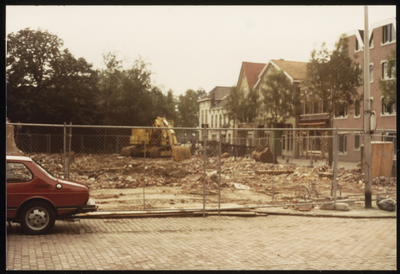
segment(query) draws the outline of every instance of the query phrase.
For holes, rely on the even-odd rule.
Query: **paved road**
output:
[[[357,219],[280,216],[271,215],[255,217],[222,217],[214,216],[208,217],[112,219],[82,219],[78,221],[58,221],[50,234],[38,236],[21,235],[19,225],[15,224],[7,228],[7,252],[6,269],[31,270],[146,270],[150,269],[163,270],[241,270],[259,269],[259,270],[397,270],[396,233],[396,219]]]

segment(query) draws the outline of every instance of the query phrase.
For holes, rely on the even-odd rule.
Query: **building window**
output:
[[[284,134],[282,137],[282,150],[286,150],[286,137]]]
[[[355,135],[354,138],[355,136],[354,143],[354,148],[355,150],[359,150],[360,148],[360,135]]]
[[[213,127],[213,120],[214,116],[212,114],[211,116],[211,127]]]
[[[393,26],[393,24],[389,24],[382,27],[382,29],[383,34],[382,35],[382,44],[389,43],[395,40],[395,32]]]
[[[392,76],[392,71],[393,69],[389,71],[388,70],[388,63],[387,61],[383,61],[381,62],[382,66],[382,73],[381,75],[382,79],[390,79],[394,78]],[[396,67],[396,63],[394,63],[394,67]]]
[[[381,74],[382,79],[388,79],[387,70],[388,65],[386,61],[385,61],[383,62],[382,63],[382,76]]]
[[[369,68],[369,72],[370,82],[373,82],[373,71],[374,65],[372,64],[370,64]]]
[[[347,152],[347,136],[343,134],[341,134],[337,137],[339,137],[339,152],[343,154]]]
[[[386,104],[385,105],[384,100],[382,100],[382,110],[381,114],[384,115],[396,114],[396,107],[395,103],[388,105],[390,104]]]
[[[360,102],[361,101],[357,100],[355,102],[355,115],[353,116],[357,117],[360,117]]]
[[[335,111],[335,118],[343,118],[347,117],[347,106],[342,105],[342,106],[339,105]]]

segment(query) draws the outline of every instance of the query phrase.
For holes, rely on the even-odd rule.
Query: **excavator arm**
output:
[[[163,133],[162,133],[164,138],[168,137],[172,152],[175,161],[179,161],[184,160],[192,158],[191,157],[190,149],[188,147],[182,146],[178,143],[174,129],[172,127],[166,119],[162,117],[157,117],[157,118],[154,123],[154,127],[168,127],[168,129],[163,129]]]

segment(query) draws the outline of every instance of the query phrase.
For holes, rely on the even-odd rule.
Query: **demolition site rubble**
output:
[[[175,195],[202,195],[206,184],[205,194],[210,195],[217,194],[220,186],[222,193],[237,193],[233,196],[224,195],[223,203],[229,203],[235,201],[248,199],[250,202],[243,202],[238,204],[258,204],[267,203],[271,204],[296,203],[303,199],[299,194],[299,186],[306,185],[311,181],[315,181],[319,197],[331,197],[332,180],[333,172],[324,163],[311,167],[282,163],[273,164],[260,162],[250,158],[230,157],[221,158],[213,157],[207,158],[206,169],[204,169],[204,158],[200,156],[193,156],[188,160],[176,162],[168,158],[151,159],[134,158],[117,155],[90,155],[79,154],[71,156],[69,179],[88,184],[92,192],[100,193],[97,198],[121,198],[130,190],[148,188],[162,188],[160,195],[168,193]],[[337,174],[337,179],[340,192],[339,198],[348,198],[348,196],[362,196],[364,189],[364,176],[360,168],[348,169],[340,165]],[[62,178],[64,173],[63,159],[62,154],[36,154],[30,156],[57,177]],[[373,192],[386,192],[395,191],[396,177],[379,177],[373,179],[372,188]],[[107,191],[119,190],[111,195],[107,195]],[[176,199],[168,199],[169,204],[174,204]],[[182,203],[186,202],[181,198]]]

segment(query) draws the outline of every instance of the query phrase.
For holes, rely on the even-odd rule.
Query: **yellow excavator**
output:
[[[173,129],[173,120],[167,120],[162,117],[157,117],[154,122],[152,129],[132,129],[132,134],[130,137],[130,146],[122,148],[121,156],[142,157],[146,152],[146,157],[154,158],[165,157],[172,157],[176,162],[192,158],[191,157],[190,147],[181,146],[177,141],[176,135]],[[165,127],[169,129],[160,129],[160,127]]]

